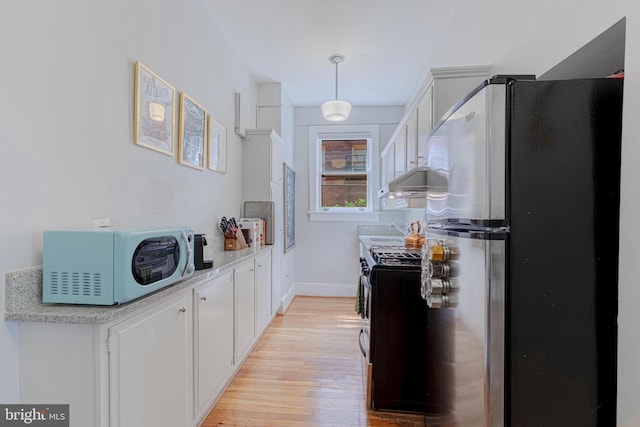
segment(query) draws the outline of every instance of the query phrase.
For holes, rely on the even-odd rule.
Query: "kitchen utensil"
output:
[[[411,222],[410,227],[410,234],[405,237],[404,242],[405,247],[410,248],[416,248],[420,247],[419,245],[420,237],[416,232],[414,226],[415,228],[415,222]]]

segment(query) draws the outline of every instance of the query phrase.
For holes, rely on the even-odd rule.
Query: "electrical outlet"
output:
[[[97,228],[106,228],[111,227],[111,219],[107,217],[103,217],[105,218],[96,218],[91,221],[92,225]]]

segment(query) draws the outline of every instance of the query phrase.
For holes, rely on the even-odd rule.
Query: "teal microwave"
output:
[[[195,269],[194,262],[194,231],[190,228],[171,228],[165,229],[129,231],[97,230],[45,230],[43,236],[43,303],[53,303],[99,305],[112,305],[125,303],[175,283],[192,275]]]

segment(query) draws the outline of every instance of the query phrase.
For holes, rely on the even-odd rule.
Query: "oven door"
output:
[[[371,297],[370,299],[371,289],[368,277],[364,272],[360,277],[360,300],[361,308],[360,306],[361,328],[359,334],[359,346],[362,354],[366,361],[370,363],[370,337],[369,333],[370,325],[370,319]]]
[[[372,368],[370,350],[370,325],[371,303],[371,286],[369,280],[367,267],[366,271],[361,272],[360,281],[360,298],[361,308],[360,312],[361,322],[361,326],[358,337],[358,342],[362,356],[361,360],[363,385],[365,393],[365,398],[366,408],[371,408],[371,390]]]

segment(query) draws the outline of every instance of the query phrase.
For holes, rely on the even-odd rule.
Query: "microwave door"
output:
[[[194,258],[193,249],[194,233],[182,230],[182,234],[181,232],[184,248],[187,253],[185,264],[182,271],[182,278],[186,277],[191,274],[192,274],[195,269],[195,265]]]
[[[427,191],[427,205],[426,216],[428,222],[439,222],[469,224],[484,226],[500,226],[505,220],[505,86],[500,84],[489,84],[481,89],[449,115],[432,134],[427,143],[427,167],[445,176],[448,183],[446,191]]]
[[[449,348],[438,353],[443,359],[437,364],[453,371],[439,377],[446,379],[442,386],[450,397],[449,408],[455,419],[456,425],[503,426],[504,400],[504,381],[505,263],[506,235],[500,232],[450,231],[439,229],[427,229],[426,255],[423,264],[423,294],[431,310],[452,311],[455,315],[447,317],[449,324],[443,326],[452,337]]]

